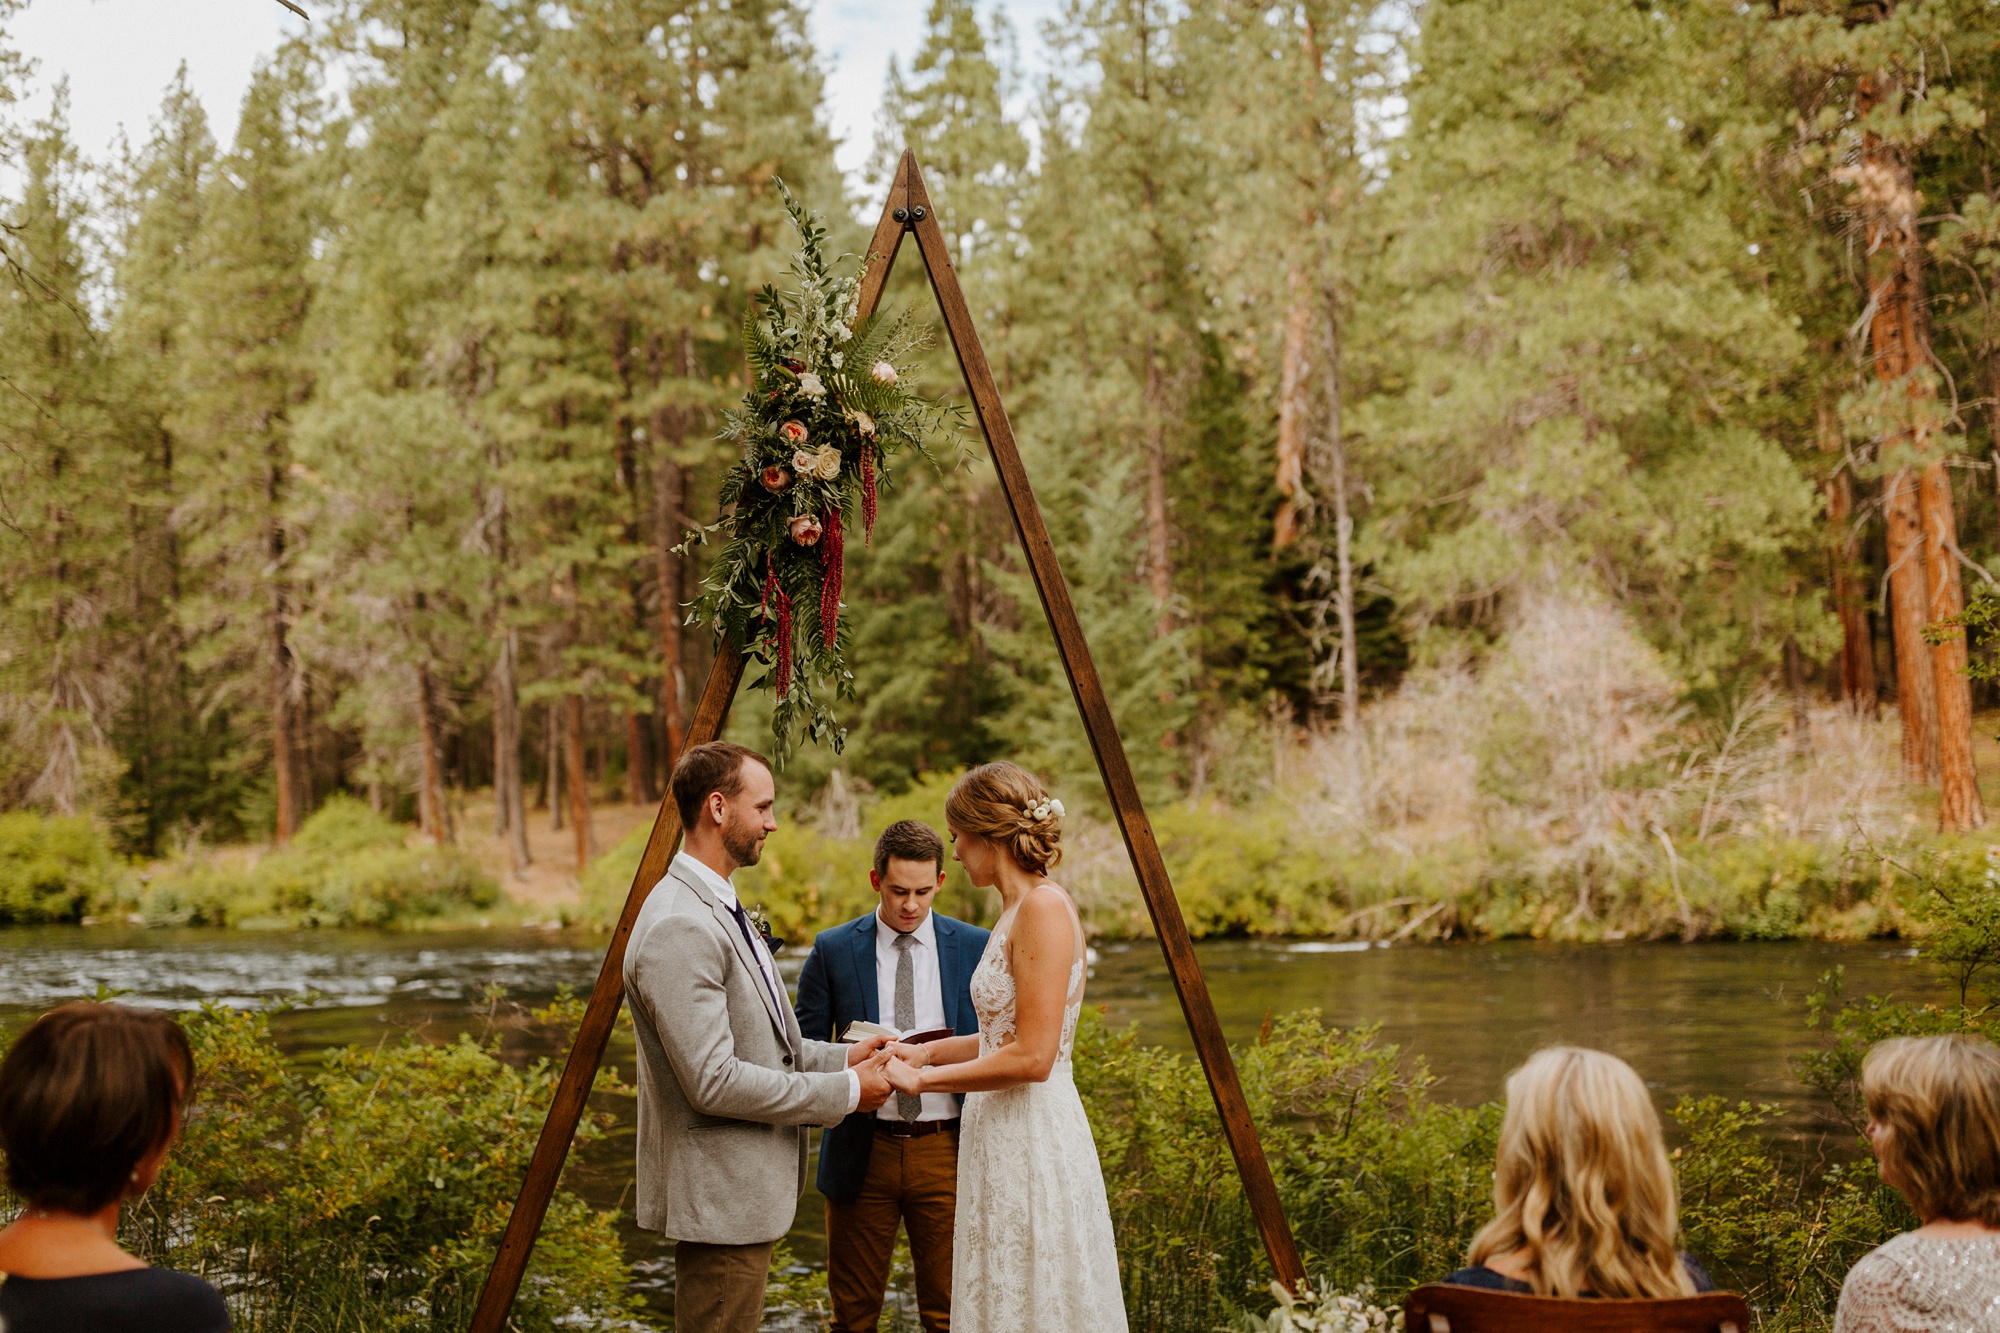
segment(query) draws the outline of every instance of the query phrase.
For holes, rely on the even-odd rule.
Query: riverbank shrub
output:
[[[197,1057],[199,1088],[181,1140],[156,1186],[126,1213],[121,1241],[148,1261],[202,1274],[224,1291],[238,1333],[351,1333],[463,1328],[477,1298],[555,1087],[556,1073],[544,1060],[522,1065],[502,1059],[497,1043],[473,1040],[346,1047],[314,1067],[293,1063],[280,1051],[265,1017],[211,1007],[183,1018]],[[509,1327],[551,1333],[559,1327],[635,1326],[615,1214],[593,1210],[572,1192],[561,1190],[551,1207]],[[588,1142],[608,1129],[609,1118],[587,1116],[577,1139]]]
[[[47,816],[27,810],[0,814],[0,924],[27,924],[76,921],[111,902],[129,880],[129,873],[100,826],[84,816]]]
[[[253,858],[234,853],[211,853],[156,866],[138,893],[134,911],[150,924],[240,926],[403,926],[448,921],[493,908],[499,901],[499,888],[470,855],[455,847],[409,846],[409,829],[382,816],[354,797],[335,795],[304,823],[288,847]]]

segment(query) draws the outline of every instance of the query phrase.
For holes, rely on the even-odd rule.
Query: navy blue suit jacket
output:
[[[798,981],[795,1011],[804,1037],[814,1040],[836,1040],[852,1021],[881,1022],[875,949],[878,917],[874,912],[819,933]],[[982,956],[990,931],[932,912],[938,954],[942,997],[946,1020],[957,1036],[977,1032],[977,1019],[969,992],[969,981]],[[816,1184],[823,1195],[837,1203],[853,1202],[863,1185],[874,1138],[874,1112],[857,1112],[823,1133]]]

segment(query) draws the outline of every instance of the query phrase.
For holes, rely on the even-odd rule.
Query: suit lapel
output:
[[[749,970],[753,987],[780,1037],[789,1048],[795,1045],[794,1040],[783,1016],[776,1009],[770,986],[766,981],[760,961],[739,928],[734,915],[709,888],[685,876],[677,876],[680,882],[691,889],[707,904],[740,961]]]
[[[850,966],[854,969],[856,988],[861,997],[863,1018],[867,1021],[880,1024],[879,982],[875,949],[877,924],[875,914],[871,913],[858,924],[849,957]]]
[[[959,963],[955,926],[952,920],[934,912],[932,916],[941,992],[947,1023],[956,1032],[960,1030],[960,1016],[958,1012],[958,971]]]

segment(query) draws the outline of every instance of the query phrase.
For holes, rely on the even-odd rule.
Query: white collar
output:
[[[712,868],[682,850],[675,855],[673,867],[690,876],[719,896],[725,909],[738,906],[738,898],[731,880],[717,874]]]
[[[916,943],[935,951],[935,910],[926,913],[920,925],[910,933]],[[893,946],[893,938],[897,933],[881,916],[881,909],[879,905],[874,914],[878,928],[877,935],[880,942]]]

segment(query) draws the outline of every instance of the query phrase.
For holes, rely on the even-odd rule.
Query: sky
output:
[[[89,157],[104,158],[122,128],[135,145],[144,142],[149,121],[179,63],[186,61],[192,87],[206,108],[216,140],[226,145],[233,136],[240,101],[256,61],[305,24],[273,0],[33,0],[11,26],[15,46],[37,64],[30,115],[46,112],[50,90],[60,78],[68,77],[72,136]],[[812,35],[827,71],[828,115],[840,140],[839,163],[857,185],[871,150],[887,65],[892,52],[906,63],[920,41],[926,0],[810,0]],[[1024,70],[1032,75],[1041,60],[1040,24],[1058,13],[1060,0],[999,0],[1019,36]],[[319,0],[301,0],[310,13]]]

